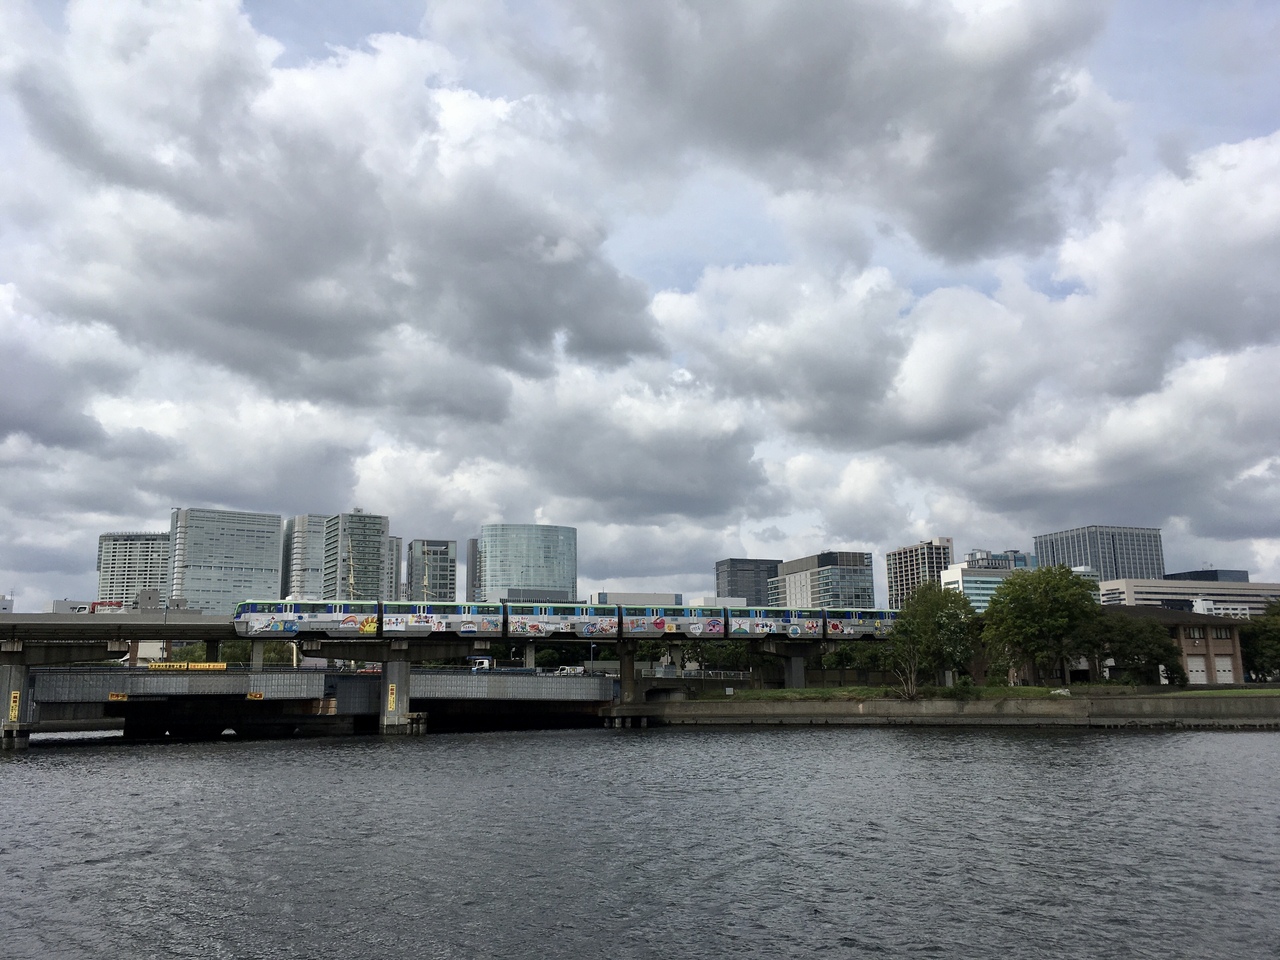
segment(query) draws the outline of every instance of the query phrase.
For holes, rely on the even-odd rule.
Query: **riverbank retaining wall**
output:
[[[647,723],[673,725],[896,725],[1142,727],[1250,729],[1280,729],[1280,696],[1191,697],[1165,694],[1150,696],[1068,697],[1044,699],[958,700],[904,700],[882,699],[858,701],[814,700],[774,701],[741,700],[656,702],[615,708],[609,714],[616,719],[643,718]]]

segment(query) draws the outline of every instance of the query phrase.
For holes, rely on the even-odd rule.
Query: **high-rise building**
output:
[[[768,606],[796,608],[827,607],[875,609],[874,583],[871,552],[826,551],[800,559],[779,563],[777,576],[768,581]]]
[[[1037,569],[1038,559],[1035,555],[1012,549],[999,553],[978,549],[966,553],[965,560],[951,565],[943,571],[940,582],[944,589],[956,590],[966,596],[977,613],[985,612],[995,591],[1006,578],[1017,571]]]
[[[117,532],[103,534],[99,536],[97,562],[98,582],[97,600],[133,602],[141,590],[157,590],[162,597],[167,597],[170,589],[169,574],[170,533],[166,532]]]
[[[716,596],[745,598],[747,606],[766,606],[769,602],[769,581],[778,575],[781,560],[732,558],[717,561],[715,565]]]
[[[403,581],[403,538],[396,536],[388,536],[386,544],[386,552],[384,560],[384,585],[381,598],[389,600],[400,600]]]
[[[284,539],[281,596],[315,600],[324,599],[324,584],[323,577],[326,515],[305,514],[286,518],[284,525]]]
[[[469,538],[467,544],[466,577],[465,600],[469,602],[475,602],[480,588],[480,566],[479,543],[478,538]]]
[[[1165,571],[1160,529],[1154,528],[1092,525],[1034,537],[1034,550],[1041,566],[1091,567],[1102,582],[1124,579],[1164,579]]]
[[[325,546],[323,576],[323,598],[337,600],[383,600],[388,587],[388,556],[391,552],[388,516],[369,514],[356,507],[352,512],[328,517],[325,523]]]
[[[899,609],[921,583],[928,581],[941,583],[941,575],[953,562],[953,539],[948,537],[936,537],[913,545],[900,547],[887,553],[886,558],[888,589],[888,605],[890,609]]]
[[[477,573],[475,601],[491,603],[510,598],[525,601],[569,602],[577,599],[576,528],[541,524],[488,524],[482,526],[477,540],[476,563]]]
[[[409,542],[406,561],[407,599],[413,601],[432,601],[455,602],[457,598],[457,541],[417,539]]]
[[[282,519],[280,515],[202,508],[173,509],[171,516],[170,585],[168,597],[185,599],[190,608],[217,614],[232,614],[236,603],[246,599],[278,597],[281,586],[282,539]]]

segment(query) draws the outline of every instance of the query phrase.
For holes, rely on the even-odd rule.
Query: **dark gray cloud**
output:
[[[965,259],[1004,252],[1037,250],[1057,241],[1075,204],[1088,201],[1091,188],[1123,151],[1110,112],[1077,75],[1084,51],[1103,25],[1100,3],[1033,4],[973,19],[942,4],[928,7],[874,0],[838,4],[782,1],[740,5],[682,0],[616,7],[576,2],[568,4],[588,31],[589,45],[579,52],[579,83],[585,94],[605,97],[609,110],[603,144],[617,162],[633,167],[669,156],[686,159],[697,148],[749,165],[781,190],[807,185],[833,193],[851,192],[899,217],[923,247],[948,258]]]

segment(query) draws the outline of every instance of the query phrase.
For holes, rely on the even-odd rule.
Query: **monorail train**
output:
[[[493,604],[424,602],[247,600],[237,605],[233,624],[241,637],[273,633],[294,635],[306,633],[342,637],[443,633],[485,639],[533,640],[543,638],[594,640],[598,639],[671,637],[744,638],[774,635],[797,639],[825,640],[883,638],[898,613],[888,610],[832,608],[797,609],[756,607],[744,608],[688,606],[645,607],[552,603],[507,603]]]

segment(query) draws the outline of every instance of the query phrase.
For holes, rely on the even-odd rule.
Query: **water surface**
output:
[[[0,921],[6,956],[15,957],[761,957],[1276,957],[1280,932],[1280,735],[1269,733],[880,729],[715,729],[710,728],[441,735],[425,737],[155,745],[113,743],[45,745],[0,758]]]

